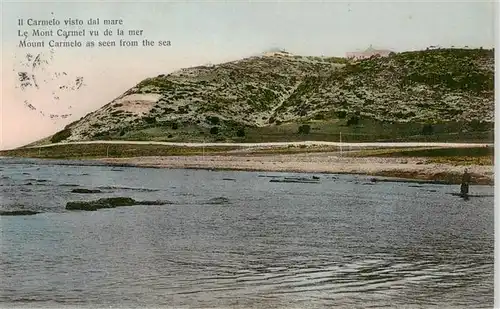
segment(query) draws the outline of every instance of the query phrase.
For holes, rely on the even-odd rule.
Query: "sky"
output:
[[[298,1],[252,2],[221,1],[213,2],[144,2],[138,3],[101,1],[87,2],[12,2],[1,0],[1,60],[0,149],[8,149],[24,145],[54,133],[69,123],[106,104],[145,78],[168,73],[184,67],[225,62],[259,54],[272,48],[283,48],[294,54],[306,55],[343,56],[348,52],[365,49],[369,46],[400,51],[424,49],[429,46],[456,47],[477,47],[492,48],[495,42],[494,33],[495,8],[493,2],[482,1],[470,2],[449,1],[441,2],[394,1],[390,2],[302,2]],[[135,38],[141,44],[143,39],[171,42],[171,46],[52,48],[47,46],[49,40],[65,40],[60,37],[45,38],[45,48],[19,48],[19,41],[26,39],[17,32],[49,29],[78,30],[85,29],[86,36],[77,37],[85,45],[86,41],[107,41],[134,38],[127,35],[120,37],[115,34],[118,28],[124,30],[143,30],[143,35]],[[27,26],[26,22],[30,18],[36,20],[58,19],[62,23],[58,26]],[[21,88],[20,71],[35,77],[37,86]],[[84,26],[65,26],[64,20],[69,18],[84,20]],[[122,26],[103,26],[103,19],[122,19]],[[88,26],[87,21],[91,18],[99,18],[101,25]],[[33,68],[32,61],[37,55],[45,62]],[[112,29],[113,36],[103,36],[104,29]],[[100,30],[100,36],[90,36],[89,30]],[[34,55],[26,66],[27,54]],[[18,26],[18,19],[24,19],[24,26]],[[83,83],[76,85],[76,78],[81,78]],[[41,39],[29,36],[26,41]],[[60,116],[51,118],[50,114]]]

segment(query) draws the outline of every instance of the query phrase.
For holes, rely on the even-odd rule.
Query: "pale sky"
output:
[[[372,43],[374,47],[399,51],[423,49],[430,45],[492,48],[494,44],[494,2],[415,2],[312,2],[285,1],[275,2],[172,2],[140,3],[99,1],[73,3],[36,1],[17,3],[0,0],[2,4],[2,68],[0,149],[17,147],[54,133],[69,123],[108,103],[146,77],[169,73],[180,68],[209,63],[218,63],[254,55],[274,47],[281,47],[294,54],[307,55],[344,56],[346,52],[367,48]],[[40,87],[22,91],[16,87],[22,59],[28,53],[35,55],[42,53],[42,58],[49,59],[49,48],[19,48],[18,29],[31,31],[37,27],[18,27],[17,18],[49,19],[55,18],[61,21],[61,25],[37,28],[75,30],[86,28],[87,35],[79,40],[120,40],[116,35],[109,37],[103,36],[104,29],[143,30],[145,34],[137,40],[171,40],[172,47],[55,48],[50,64],[34,70]],[[112,19],[123,19],[123,26],[64,26],[66,18],[81,19],[86,23],[89,18]],[[85,85],[76,91],[61,91],[58,86],[82,75]],[[49,119],[51,114],[73,114],[68,119]],[[100,29],[100,37],[89,37],[89,29]],[[49,77],[62,72],[67,75],[51,82]],[[25,101],[38,109],[34,111],[25,106]],[[47,114],[42,117],[40,110]]]

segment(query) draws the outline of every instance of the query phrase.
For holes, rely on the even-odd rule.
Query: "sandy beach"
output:
[[[428,163],[426,158],[393,158],[363,157],[341,157],[336,153],[303,153],[301,154],[273,155],[229,155],[219,156],[215,155],[205,156],[174,156],[152,157],[114,158],[99,159],[99,161],[111,164],[147,167],[172,168],[192,168],[222,170],[235,170],[258,171],[319,173],[366,174],[364,175],[395,177],[411,179],[445,181],[454,184],[458,184],[466,167],[471,174],[473,184],[485,184],[492,185],[494,180],[494,166],[482,166],[478,165],[460,166],[445,164]]]

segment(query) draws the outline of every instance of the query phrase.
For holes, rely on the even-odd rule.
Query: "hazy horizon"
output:
[[[181,3],[177,2],[147,3],[111,3],[107,2],[69,3],[17,3],[3,1],[2,6],[2,97],[0,150],[21,146],[54,133],[69,123],[106,104],[145,78],[168,73],[182,68],[211,63],[215,64],[256,55],[273,48],[283,48],[294,54],[317,56],[344,56],[348,52],[363,50],[372,44],[374,48],[389,49],[397,52],[424,49],[429,46],[483,48],[494,48],[494,2],[391,2],[368,3],[358,2],[306,3],[302,2],[252,3],[233,2],[221,3]],[[107,48],[56,48],[49,65],[35,73],[47,77],[64,72],[68,78],[83,77],[85,86],[71,92],[62,92],[55,88],[61,80],[40,84],[40,89],[20,90],[17,73],[22,69],[21,61],[28,52],[35,55],[41,52],[46,59],[50,58],[49,48],[39,49],[15,48],[19,42],[17,18],[49,19],[53,17],[63,20],[68,17],[86,20],[92,18],[124,19],[122,28],[143,30],[145,35],[137,39],[171,40],[171,47]],[[66,119],[52,120],[48,114],[73,114]],[[24,102],[32,104],[37,110],[30,110]],[[92,39],[87,33],[83,40]],[[101,31],[108,27],[98,26]],[[114,34],[110,39],[118,39]],[[108,39],[101,35],[100,40]]]

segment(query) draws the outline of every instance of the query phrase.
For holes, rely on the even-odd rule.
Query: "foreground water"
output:
[[[456,186],[369,182],[367,177],[342,175],[320,175],[320,183],[272,183],[269,176],[290,176],[294,174],[155,169],[60,165],[45,161],[0,159],[0,202],[3,210],[26,209],[42,211],[32,216],[1,216],[0,306],[12,308],[18,306],[25,307],[190,308],[493,308],[494,212],[492,187],[473,186],[470,191],[484,196],[465,201],[449,194],[458,190]],[[67,211],[63,208],[68,201],[97,199],[110,196],[126,196],[141,200],[168,200],[172,204],[160,206],[135,206],[93,211]],[[73,188],[101,189],[102,193],[92,194],[70,193]]]

